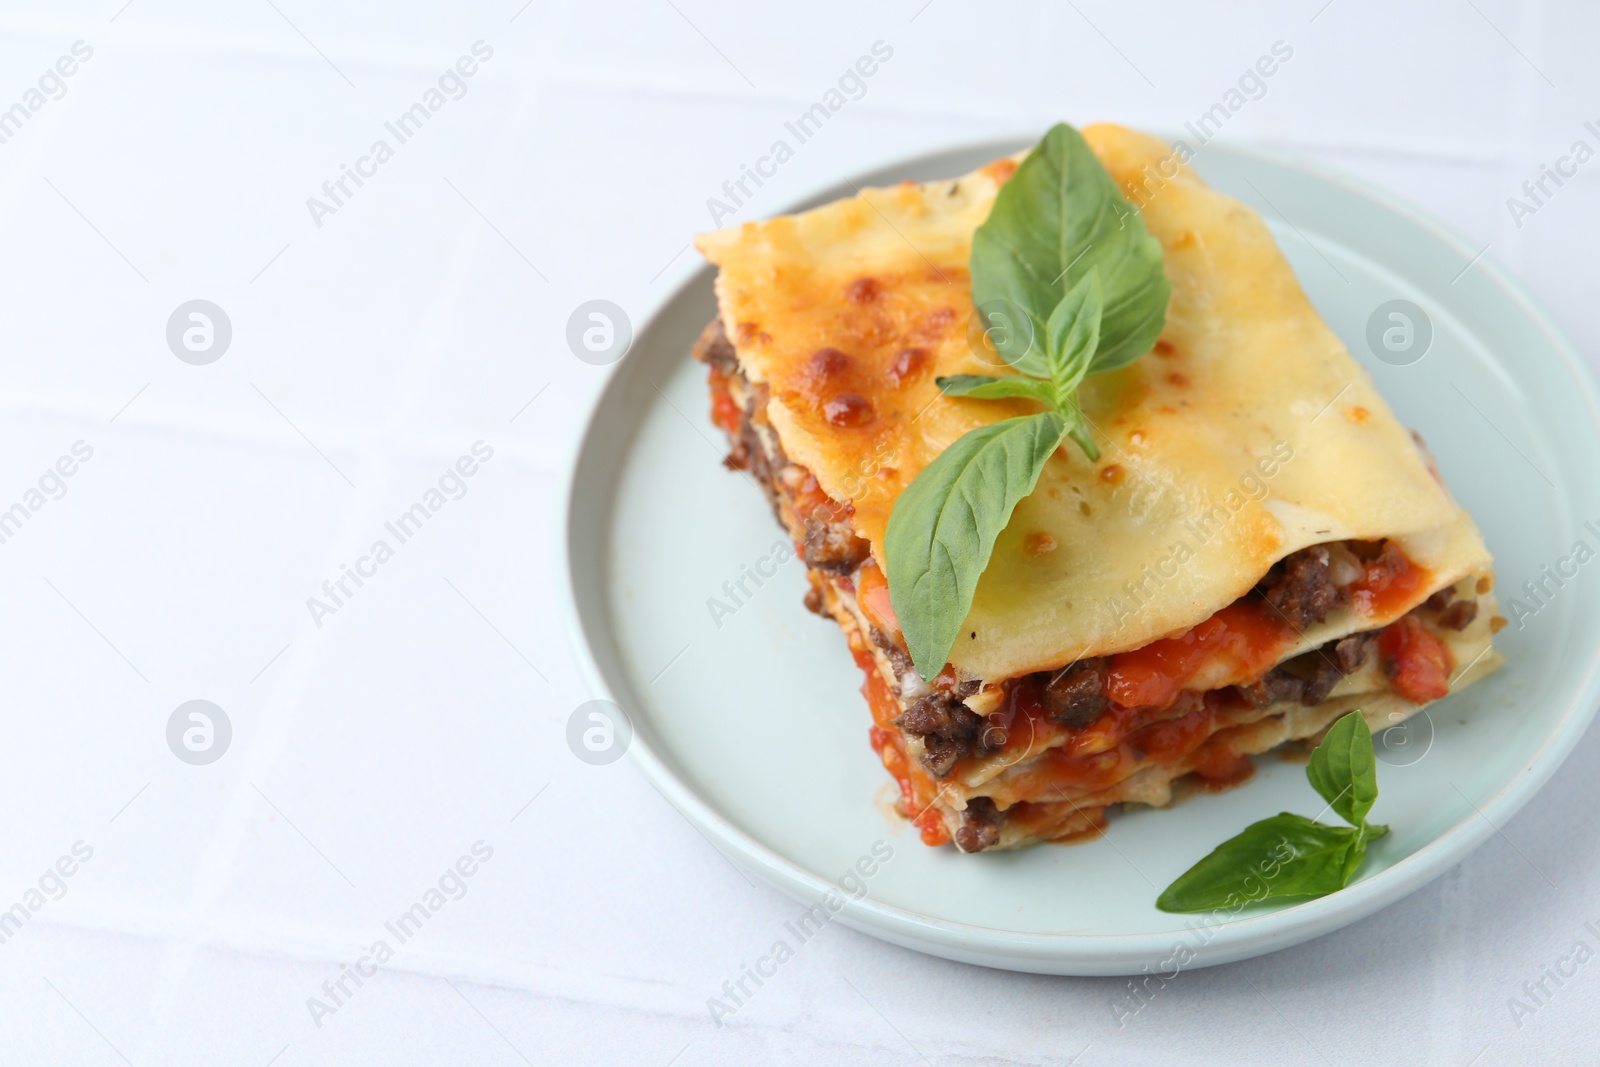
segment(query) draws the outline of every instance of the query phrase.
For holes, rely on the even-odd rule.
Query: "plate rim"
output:
[[[903,947],[957,961],[1028,973],[1093,976],[1127,975],[1173,949],[1178,940],[1202,925],[1213,934],[1184,970],[1224,964],[1299,944],[1361,920],[1416,891],[1471,854],[1538,793],[1570,755],[1600,709],[1600,647],[1595,646],[1582,665],[1583,679],[1557,720],[1523,766],[1469,814],[1396,863],[1329,896],[1218,923],[1185,925],[1184,932],[1138,933],[1023,932],[960,922],[841,892],[834,882],[788,859],[732,822],[679,776],[643,734],[633,730],[626,756],[645,778],[724,855],[800,902],[818,905],[831,892],[844,901],[833,917],[850,928]],[[566,448],[558,493],[555,546],[562,575],[558,583],[563,626],[586,689],[592,697],[618,703],[610,680],[591,646],[584,622],[575,558],[580,469],[599,429],[598,420],[639,364],[626,355],[614,365],[582,414],[581,428]],[[1210,150],[1305,174],[1369,200],[1425,230],[1469,259],[1478,254],[1459,231],[1399,196],[1320,161],[1261,145],[1217,144]],[[1475,265],[1541,332],[1579,390],[1593,427],[1600,433],[1600,386],[1558,323],[1495,258],[1482,253]],[[993,149],[1003,155],[1025,137],[1001,136],[946,143],[878,163],[845,178],[820,181],[773,212],[788,213],[844,195],[849,189],[954,153]],[[637,339],[671,304],[713,275],[711,266],[700,265],[648,304],[633,335]]]

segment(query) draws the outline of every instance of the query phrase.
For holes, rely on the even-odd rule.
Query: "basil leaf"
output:
[[[1344,874],[1344,884],[1348,884],[1365,856],[1369,843],[1388,834],[1388,827],[1384,825],[1367,825],[1360,828],[1357,841],[1353,844],[1345,863]]]
[[[1075,404],[1068,414],[1069,422],[1068,436],[1073,439],[1091,462],[1098,461],[1100,453],[1087,428],[1081,420],[1081,415]]]
[[[1312,785],[1338,815],[1353,826],[1362,826],[1378,795],[1374,749],[1369,729],[1360,711],[1353,711],[1340,718],[1328,731],[1323,741],[1312,753],[1306,774]]]
[[[923,469],[897,499],[885,532],[884,549],[891,601],[920,677],[930,682],[944,667],[973,600],[978,581],[989,561],[996,538],[1008,523],[1016,504],[1033,490],[1045,464],[1065,436],[1067,425],[1061,414],[1052,411],[1003,420],[968,432]]]
[[[1055,385],[1058,395],[1071,396],[1087,373],[1099,343],[1103,312],[1102,292],[1097,268],[1088,274],[1063,297],[1052,312],[1046,326],[1047,349],[1051,382]]]
[[[1288,812],[1256,823],[1223,844],[1172,883],[1156,901],[1159,909],[1170,912],[1195,911],[1224,907],[1235,910],[1243,904],[1275,897],[1315,897],[1341,889],[1350,881],[1365,858],[1368,844],[1386,835],[1389,827],[1364,821],[1378,795],[1372,738],[1359,708],[1338,719],[1313,753],[1306,773],[1312,785],[1352,827],[1331,827]]]
[[[989,216],[974,234],[970,263],[973,301],[981,309],[1007,301],[1023,310],[1037,336],[1041,336],[1059,300],[1096,267],[1106,295],[1098,345],[1089,374],[1120,368],[1149,351],[1163,328],[1170,286],[1162,267],[1162,250],[1080,134],[1068,124],[1053,127],[999,191]]]
[[[1174,881],[1159,897],[1155,906],[1166,912],[1191,912],[1225,908],[1235,910],[1248,904],[1274,898],[1317,897],[1344,887],[1366,851],[1360,830],[1324,825],[1299,815],[1286,812],[1255,823],[1223,843]]]
[[[1019,372],[1038,378],[1048,378],[1048,368],[1043,352],[1043,317],[1036,317],[1027,309],[1008,299],[996,298],[975,306],[975,315],[984,339],[1005,362]],[[984,362],[991,361],[984,355]]]
[[[974,375],[955,375],[936,378],[936,383],[946,395],[986,399],[1024,398],[1036,400],[1049,406],[1055,407],[1055,395],[1049,382],[1020,375],[997,377]]]
[[[1171,287],[1163,271],[1161,249],[1076,129],[1058,123],[998,190],[987,220],[975,231],[969,263],[975,314],[968,327],[983,329],[972,346],[993,347],[1020,377],[954,376],[937,380],[945,394],[983,399],[1030,398],[1052,410],[971,431],[921,472],[896,501],[885,536],[884,553],[890,594],[917,671],[928,680],[944,667],[999,534],[1020,499],[1033,490],[1046,459],[1069,435],[1092,460],[1099,455],[1076,394],[1083,377],[1125,365],[1151,349],[1163,326]]]

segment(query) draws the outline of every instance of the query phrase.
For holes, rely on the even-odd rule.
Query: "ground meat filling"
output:
[[[1035,676],[1040,683],[1039,689],[1048,715],[1054,721],[1071,729],[1083,729],[1093,723],[1110,704],[1110,699],[1105,695],[1108,661],[1104,658],[1093,658],[1076,662],[1057,672]]]
[[[697,344],[693,355],[730,379],[737,379],[744,387],[748,396],[730,452],[723,462],[727,469],[747,471],[762,489],[777,514],[779,506],[779,494],[774,474],[788,463],[776,441],[763,442],[756,427],[757,419],[765,410],[769,394],[766,384],[754,385],[745,378],[739,367],[735,350],[724,329],[721,320],[717,319],[707,326]]]
[[[955,832],[955,842],[962,851],[968,853],[978,852],[998,844],[1000,837],[998,826],[1003,817],[996,807],[992,799],[987,797],[975,797],[968,800],[963,816],[963,825]]]
[[[1303,632],[1311,623],[1322,623],[1333,609],[1346,602],[1348,594],[1335,580],[1329,546],[1313,545],[1290,554],[1273,566],[1255,588],[1254,592],[1273,608],[1297,631]]]
[[[1426,608],[1436,613],[1436,621],[1440,628],[1458,632],[1464,630],[1476,619],[1478,612],[1478,602],[1474,599],[1455,600],[1455,587],[1447,586],[1430,596],[1425,603]]]
[[[803,544],[803,557],[807,566],[844,575],[852,574],[870,555],[870,543],[856,535],[840,509],[822,505],[805,518],[805,528]]]
[[[1234,687],[1234,692],[1251,707],[1260,708],[1282,702],[1293,702],[1314,707],[1325,700],[1343,677],[1356,671],[1366,662],[1370,646],[1376,638],[1376,630],[1351,635],[1307,652],[1273,668],[1255,682]]]
[[[895,639],[885,634],[874,626],[870,626],[869,635],[874,644],[883,652],[893,668],[896,679],[902,679],[909,673],[914,672],[914,665],[909,655]]]
[[[1438,618],[1438,624],[1443,628],[1458,632],[1463,630],[1476,619],[1478,612],[1478,604],[1476,600],[1461,600],[1451,604],[1442,611]]]
[[[1370,644],[1376,638],[1377,630],[1352,634],[1333,643],[1334,653],[1339,671],[1345,675],[1353,673],[1365,663]]]
[[[820,587],[813,581],[803,595],[802,605],[810,612],[818,616],[825,621],[833,622],[833,617],[827,608],[824,595]]]
[[[763,384],[751,387],[745,409],[744,416],[740,421],[738,436],[730,453],[724,460],[724,465],[731,470],[746,470],[763,490],[781,523],[781,513],[779,509],[779,491],[775,479],[776,471],[787,465],[787,460],[774,440],[769,447],[761,438],[755,422],[755,415],[765,409],[768,397],[767,387]]]
[[[981,742],[984,720],[965,705],[961,700],[976,689],[976,683],[967,683],[949,691],[936,691],[915,700],[894,722],[908,735],[920,738],[925,746],[921,761],[930,774],[937,778],[946,778],[961,759],[984,748]]]
[[[719,316],[709,324],[700,339],[696,354],[698,358],[730,376],[739,373],[739,367],[736,351],[731,341],[727,336],[722,320]]]
[[[1250,707],[1259,708],[1288,700],[1299,701],[1304,691],[1304,684],[1299,680],[1275,668],[1253,683],[1234,687],[1237,693]]]

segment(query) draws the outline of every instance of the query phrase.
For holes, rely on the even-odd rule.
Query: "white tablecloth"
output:
[[[1338,934],[1266,958],[1184,975],[1119,1028],[1124,981],[1021,977],[926,958],[831,925],[721,1028],[705,1002],[767,946],[796,905],[736,872],[624,762],[598,769],[572,758],[562,733],[581,692],[554,603],[556,474],[606,370],[573,358],[564,337],[573,307],[604,297],[639,319],[696,264],[687,239],[714,217],[756,218],[823,182],[938,145],[1103,118],[1172,131],[1206,113],[1276,44],[1292,54],[1230,109],[1221,137],[1297,153],[1356,174],[1443,217],[1512,268],[1588,353],[1600,339],[1593,258],[1600,162],[1530,202],[1521,188],[1583,140],[1600,147],[1594,5],[1473,0],[1401,5],[1352,0],[1236,5],[1075,3],[716,4],[703,0],[316,5],[299,0],[12,1],[0,21],[0,483],[1,585],[5,727],[0,749],[0,910],[0,1047],[4,1064],[890,1064],[1593,1063],[1600,964],[1547,977],[1600,920],[1599,739],[1591,734],[1541,796],[1473,858],[1401,904]],[[725,191],[877,44],[880,60],[821,128],[735,206]],[[168,719],[191,699],[221,707],[232,733],[220,760],[191,766],[168,748]],[[181,316],[169,345],[168,318],[192,299],[216,304],[232,331]]]

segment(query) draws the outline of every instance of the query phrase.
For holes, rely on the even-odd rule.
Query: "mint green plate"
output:
[[[1114,816],[1106,836],[1084,845],[971,856],[926,847],[889,811],[887,778],[867,744],[868,716],[857,671],[835,626],[805,612],[803,566],[791,558],[758,585],[748,579],[734,614],[714,616],[707,603],[759,562],[785,541],[756,486],[719,465],[725,446],[709,422],[705,373],[688,352],[714,309],[709,269],[696,273],[637,326],[634,345],[597,400],[570,466],[562,528],[569,631],[592,693],[624,708],[634,728],[629,757],[662,794],[732,860],[801,901],[824,903],[840,922],[891,942],[952,959],[1035,973],[1102,975],[1218,964],[1272,951],[1336,930],[1398,900],[1456,864],[1528,803],[1574,746],[1596,710],[1600,584],[1583,574],[1535,604],[1520,589],[1568,556],[1579,539],[1600,550],[1600,536],[1582,523],[1600,517],[1596,389],[1569,344],[1530,298],[1476,247],[1407,206],[1343,177],[1287,160],[1210,145],[1193,162],[1210,183],[1256,207],[1272,228],[1318,309],[1373,375],[1402,420],[1424,434],[1452,490],[1477,519],[1496,557],[1502,601],[1517,595],[1531,608],[1498,637],[1508,665],[1490,679],[1433,707],[1386,751],[1374,820],[1390,825],[1351,887],[1322,899],[1216,921],[1163,914],[1152,906],[1159,890],[1217,843],[1256,819],[1287,809],[1313,814],[1321,807],[1299,766],[1264,757],[1252,782],[1232,792]],[[851,194],[851,186],[956,176],[1023,144],[1004,140],[922,156],[820,191],[796,209]],[[1420,306],[1432,330],[1425,354],[1389,352],[1380,361],[1368,345],[1369,319],[1393,299]]]

